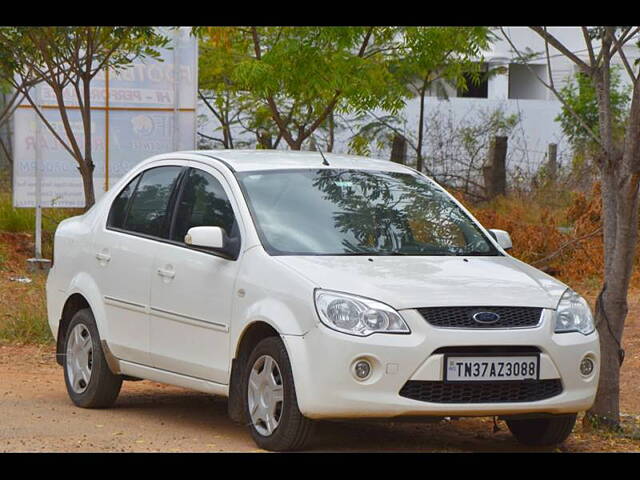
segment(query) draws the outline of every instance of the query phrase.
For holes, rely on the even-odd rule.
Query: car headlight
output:
[[[411,331],[398,312],[389,306],[377,301],[352,295],[317,289],[314,294],[315,304],[320,320],[330,328],[345,333],[360,336],[367,336],[374,333],[400,333],[407,334]]]
[[[557,308],[555,330],[556,333],[572,332],[579,332],[585,335],[592,333],[595,329],[593,317],[589,306],[585,299],[569,288],[561,298]]]

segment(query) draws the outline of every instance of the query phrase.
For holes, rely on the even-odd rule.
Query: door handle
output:
[[[171,279],[175,277],[175,271],[161,268],[158,268],[157,271],[158,275],[166,278]]]
[[[95,254],[96,259],[100,262],[102,263],[106,263],[110,261],[111,257],[109,254],[101,252],[99,252]]]

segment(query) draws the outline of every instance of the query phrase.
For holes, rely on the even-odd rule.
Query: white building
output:
[[[519,61],[519,55],[503,36],[499,28],[494,29],[498,39],[484,55],[484,61],[489,69],[503,66],[503,73],[491,76],[479,85],[470,87],[466,92],[460,92],[450,86],[444,86],[446,98],[438,96],[434,87],[425,103],[426,130],[431,129],[429,119],[438,118],[448,125],[464,123],[482,122],[488,113],[499,109],[506,115],[518,114],[519,122],[509,136],[508,168],[518,167],[531,173],[545,160],[549,143],[558,144],[558,159],[561,164],[570,161],[571,151],[558,123],[555,119],[561,111],[561,104],[550,90],[539,80],[550,82],[544,39],[527,27],[504,27],[504,31],[516,48],[522,54],[539,54],[529,59],[528,66]],[[548,31],[578,56],[588,61],[588,53],[581,27],[549,27]],[[574,64],[557,50],[549,46],[552,80],[558,91],[579,70]],[[414,132],[418,121],[419,103],[418,99],[409,100],[400,116],[402,120],[400,128],[408,137],[415,137]],[[349,138],[358,127],[347,118],[346,123],[351,127],[336,133],[335,152],[347,152]],[[199,127],[203,133],[211,133],[218,125],[201,103],[198,112],[211,119]],[[626,55],[632,62],[640,56],[638,48],[630,41],[625,48]],[[378,149],[372,144],[372,154],[387,159],[391,148]],[[624,82],[629,82],[626,73],[622,71],[621,76]],[[620,58],[616,56],[612,63],[622,65]],[[431,154],[427,146],[424,152],[427,157]],[[283,142],[278,148],[287,148]],[[384,116],[385,112],[373,112]]]

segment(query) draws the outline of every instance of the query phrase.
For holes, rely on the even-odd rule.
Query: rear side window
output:
[[[143,173],[135,191],[132,195],[122,228],[129,231],[162,238],[167,237],[169,213],[168,209],[170,198],[182,168],[175,166],[151,168]]]
[[[141,175],[138,175],[121,191],[112,204],[109,214],[107,224],[108,227],[123,229],[126,216],[128,204],[131,197],[139,180]]]
[[[183,187],[176,214],[172,237],[173,240],[182,242],[189,228],[199,226],[218,226],[224,229],[228,236],[234,236],[235,217],[229,200],[220,182],[210,174],[197,169],[191,169]]]

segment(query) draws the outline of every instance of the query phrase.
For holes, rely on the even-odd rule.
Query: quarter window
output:
[[[172,237],[173,240],[182,242],[189,228],[199,226],[218,226],[224,229],[225,233],[231,237],[236,236],[235,227],[235,217],[229,200],[220,182],[210,174],[196,169],[191,169],[184,185],[176,213]]]
[[[109,214],[107,224],[108,227],[117,228],[123,228],[129,202],[141,175],[137,175],[118,195],[112,204]]]
[[[168,208],[171,195],[182,168],[174,166],[152,168],[144,172],[131,199],[129,210],[124,221],[124,229],[129,231],[162,238],[166,238],[168,229]]]

